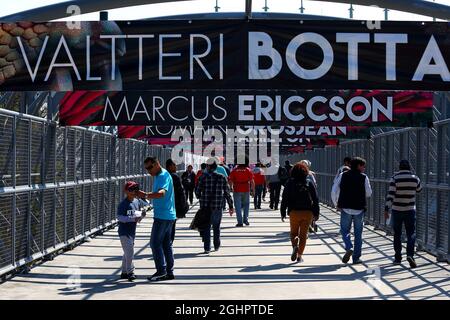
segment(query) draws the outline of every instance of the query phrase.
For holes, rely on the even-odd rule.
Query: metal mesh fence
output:
[[[398,164],[401,159],[409,159],[414,172],[421,178],[424,189],[417,197],[416,207],[417,211],[416,222],[417,244],[419,249],[424,249],[437,256],[438,260],[449,261],[449,235],[450,169],[450,119],[435,121],[433,128],[411,128],[392,131],[376,135],[371,140],[358,140],[343,142],[338,147],[329,147],[307,151],[303,154],[290,155],[286,157],[293,163],[307,158],[312,164],[312,169],[317,175],[319,197],[321,202],[332,207],[331,196],[332,185],[337,171],[345,156],[360,156],[367,160],[366,173],[369,177],[372,185],[373,193],[368,203],[368,211],[366,215],[366,222],[390,233],[391,227],[386,225],[383,214],[386,196],[390,178],[398,168]],[[446,101],[447,105],[440,108],[450,110],[450,102]]]
[[[144,170],[143,161],[146,156],[158,156],[163,164],[170,155],[170,150],[155,146],[150,146],[140,141],[119,139],[109,133],[94,131],[79,127],[59,127],[55,122],[27,115],[20,114],[10,110],[0,109],[0,276],[34,260],[45,256],[85,238],[96,232],[115,224],[116,208],[124,195],[122,188],[125,181],[133,179],[139,182],[146,191],[151,188],[152,179]]]

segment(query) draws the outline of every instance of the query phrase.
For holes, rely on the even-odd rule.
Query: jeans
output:
[[[392,210],[392,216],[394,235],[394,240],[395,260],[402,260],[402,228],[404,222],[407,238],[407,256],[414,257],[414,251],[416,236],[415,230],[416,214],[415,210],[403,212]]]
[[[175,220],[165,220],[154,218],[151,235],[150,246],[151,247],[156,269],[158,275],[167,274],[173,274],[174,260],[173,252],[172,247],[172,228]]]
[[[261,207],[261,200],[264,187],[263,185],[256,185],[255,188],[255,192],[254,203],[255,209]]]
[[[278,207],[279,202],[280,198],[281,184],[280,182],[274,182],[269,184],[270,192],[270,207]]]
[[[211,222],[210,226],[205,229],[201,231],[201,235],[204,245],[204,250],[206,251],[210,251],[211,249],[211,226],[212,224],[213,232],[213,236],[214,248],[217,249],[219,248],[221,243],[220,240],[220,226],[222,218],[222,210],[220,209],[218,210],[213,210],[211,214]]]
[[[234,192],[233,195],[236,212],[236,216],[237,218],[238,224],[248,223],[249,210],[250,202],[250,196],[249,192]],[[242,218],[242,209],[244,211],[244,215]]]
[[[133,273],[134,271],[133,256],[134,258],[134,237],[130,236],[120,236],[120,240],[123,251],[122,264],[122,273],[129,274]]]
[[[341,211],[340,226],[340,230],[345,246],[345,251],[352,250],[353,246],[351,239],[351,226],[353,220],[354,228],[354,241],[353,258],[352,256],[353,261],[357,261],[361,257],[362,241],[362,236],[364,221],[364,217],[365,211],[357,215],[350,215],[343,210]]]
[[[171,239],[172,243],[174,242],[176,229],[176,221],[175,219],[172,227]]]

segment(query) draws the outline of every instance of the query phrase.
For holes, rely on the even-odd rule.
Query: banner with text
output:
[[[158,125],[170,126],[193,125],[194,121],[201,121],[203,125],[219,126],[224,125],[239,126],[243,125],[260,126],[291,126],[312,127],[323,126],[331,128],[347,126],[352,127],[426,127],[432,122],[433,92],[419,91],[364,91],[360,90],[342,91],[256,91],[252,90],[238,91],[194,91],[190,92],[170,91],[144,91],[140,92],[128,91],[111,92],[105,91],[83,91],[67,92],[59,104],[60,125],[82,125],[86,126],[113,125]]]
[[[240,89],[370,89],[450,91],[450,25],[446,22],[393,21],[286,20],[266,19],[242,20],[238,19],[220,20],[173,20],[80,22],[79,28],[67,22],[32,22],[0,23],[0,90],[4,91],[139,90],[199,90]]]

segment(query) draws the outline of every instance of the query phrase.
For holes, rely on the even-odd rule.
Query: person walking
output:
[[[193,166],[192,165],[188,165],[187,170],[183,173],[181,178],[185,193],[186,197],[189,201],[190,205],[193,205],[193,197],[195,186],[195,174],[193,170]]]
[[[351,157],[346,156],[343,160],[343,165],[340,167],[339,168],[334,179],[334,182],[332,183],[335,183],[340,174],[344,172],[344,168],[349,168],[351,165]]]
[[[407,239],[407,260],[412,268],[417,267],[414,257],[415,244],[416,236],[415,232],[416,212],[416,194],[422,191],[421,183],[419,178],[411,172],[411,167],[408,160],[401,160],[399,164],[399,170],[390,180],[388,193],[386,197],[385,212],[385,219],[389,219],[389,209],[392,209],[392,218],[394,234],[394,245],[395,257],[394,264],[400,264],[402,260],[402,228],[405,224]]]
[[[346,252],[342,259],[342,263],[347,263],[352,256],[353,264],[358,264],[362,263],[361,259],[362,239],[364,216],[367,205],[367,198],[371,197],[372,191],[369,179],[364,173],[366,164],[365,160],[359,157],[356,157],[351,160],[351,170],[341,173],[336,180],[332,188],[332,200],[336,207],[341,211],[340,226],[340,230],[345,246]],[[353,221],[354,227],[354,249],[351,239],[351,227]]]
[[[174,190],[174,196],[176,216],[177,219],[185,218],[187,211],[188,213],[189,207],[185,193],[180,177],[176,174],[177,170],[176,164],[174,163],[172,159],[167,159],[166,164],[166,169],[170,174],[172,178]],[[174,241],[176,228],[176,219],[172,228],[172,234],[171,236],[172,242]]]
[[[315,186],[313,182],[307,179],[309,172],[308,167],[303,163],[298,162],[294,165],[291,173],[291,177],[288,181],[283,191],[281,205],[280,209],[282,222],[286,217],[286,212],[289,216],[290,224],[290,236],[293,249],[291,259],[293,261],[301,262],[305,247],[308,235],[308,229],[312,222],[318,220],[320,212],[319,206],[319,202]]]
[[[307,178],[307,180],[311,181],[314,185],[317,192],[317,182],[315,174],[316,173],[311,170],[311,162],[308,160],[302,160],[299,162],[305,165],[306,165],[309,171]],[[318,227],[315,220],[314,219],[308,229],[309,233],[317,232],[318,228]]]
[[[238,164],[236,168],[230,173],[229,180],[233,191],[234,205],[235,203],[237,222],[236,227],[243,227],[243,224],[249,226],[248,216],[249,218],[250,197],[250,193],[255,194],[255,188],[252,171],[248,167],[248,159],[246,158],[244,164]],[[241,215],[243,210],[243,216]]]
[[[255,210],[257,209],[261,209],[262,194],[266,184],[266,180],[264,175],[264,171],[262,170],[260,162],[259,164],[258,162],[253,170],[253,172],[255,187],[254,206]]]
[[[264,177],[266,181],[265,182],[262,194],[262,201],[265,202],[266,200],[266,196],[268,188],[267,183],[268,185],[267,180],[265,175],[264,173]],[[261,171],[262,169],[265,174],[266,170],[265,172],[266,165],[265,165],[261,163]]]
[[[309,173],[307,179],[313,182],[317,190],[317,181],[315,172],[311,170],[311,167],[312,163],[308,160],[301,160],[300,163],[302,163],[306,165],[309,171]]]
[[[270,201],[269,208],[272,209],[278,210],[278,206],[280,198],[281,186],[281,182],[279,176],[279,168],[276,164],[275,166],[276,166],[275,170],[276,174],[268,175],[264,176],[266,177],[266,182],[268,186],[269,195],[270,197]]]
[[[196,174],[195,181],[195,187],[199,186],[198,185],[199,179],[202,175],[206,169],[207,166],[206,163],[201,163],[200,168],[197,172]]]
[[[204,245],[204,253],[209,254],[211,247],[211,225],[213,229],[213,242],[215,251],[219,250],[221,244],[220,235],[220,226],[222,217],[224,202],[226,200],[229,206],[229,213],[231,217],[234,211],[233,206],[233,201],[231,197],[229,185],[225,177],[216,171],[217,167],[216,159],[210,158],[208,161],[206,172],[200,178],[199,183],[195,191],[196,195],[199,200],[201,209],[208,208],[211,210],[211,219],[208,227],[200,231]]]
[[[126,196],[120,203],[117,210],[118,232],[123,252],[122,261],[122,272],[120,278],[123,279],[128,279],[129,281],[133,281],[137,278],[134,272],[134,266],[133,262],[134,256],[134,247],[137,223],[139,223],[145,216],[145,211],[141,211],[142,203],[137,197],[137,194],[139,190],[139,185],[133,181],[128,181],[123,188]],[[143,212],[138,215],[137,212]]]
[[[215,169],[215,173],[216,172],[223,175],[226,178],[228,178],[229,175],[227,171],[223,165],[222,161],[219,157],[215,156],[217,157],[213,157],[215,162],[217,163],[217,168]]]
[[[153,199],[153,205],[154,221],[152,227],[150,244],[156,269],[156,273],[147,279],[150,281],[154,281],[171,280],[175,278],[174,273],[174,260],[172,244],[172,235],[173,225],[176,219],[176,215],[174,195],[174,190],[172,178],[168,171],[162,168],[158,160],[153,157],[147,157],[144,162],[145,168],[154,179],[153,184],[153,191],[149,192],[139,191],[139,196],[148,199]]]
[[[280,166],[278,170],[278,176],[282,186],[286,186],[285,185],[289,179],[291,170],[292,169],[292,165],[291,165],[289,160],[286,160],[285,162],[285,166],[283,167]]]

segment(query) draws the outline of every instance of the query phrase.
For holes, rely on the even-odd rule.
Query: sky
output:
[[[180,14],[214,12],[214,8],[216,4],[216,0],[196,0],[194,1],[186,1],[175,3],[156,4],[109,10],[109,20],[131,20]],[[303,0],[304,14],[312,14],[328,16],[333,16],[349,18],[349,4],[345,4],[317,1]],[[66,1],[56,0],[26,0],[12,1],[0,0],[2,3],[1,15],[4,16],[29,9]],[[268,12],[300,13],[300,0],[267,0]],[[381,8],[354,5],[353,19],[362,20],[384,20],[384,10]],[[245,1],[241,0],[218,0],[219,8],[219,12],[241,12],[245,11]],[[389,20],[418,20],[429,21],[433,18],[391,10],[388,12]],[[255,12],[262,12],[265,5],[266,0],[253,0],[252,9]],[[92,13],[79,16],[76,20],[99,20],[99,13]],[[437,0],[433,2],[450,5],[450,0]],[[59,20],[74,20],[69,18]]]

